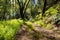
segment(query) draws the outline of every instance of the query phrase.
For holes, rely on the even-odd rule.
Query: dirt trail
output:
[[[35,29],[30,32],[29,33],[26,29],[27,26],[23,24],[21,28],[21,30],[20,28],[16,35],[15,40],[60,40],[60,31],[55,30],[57,31],[50,30],[47,30],[43,28],[39,28],[41,27],[35,25]],[[40,34],[42,36],[39,37]],[[37,35],[38,35],[39,36],[37,36]]]

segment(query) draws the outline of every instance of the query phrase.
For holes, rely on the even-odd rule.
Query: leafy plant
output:
[[[23,20],[15,19],[14,20],[2,21],[0,21],[0,40],[14,40],[14,37],[16,33],[23,23]]]

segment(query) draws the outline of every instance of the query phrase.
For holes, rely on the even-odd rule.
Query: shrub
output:
[[[17,19],[17,21],[15,18],[14,20],[2,21],[0,21],[0,40],[14,40],[14,37],[16,33],[22,24],[23,22],[23,20],[21,20]]]

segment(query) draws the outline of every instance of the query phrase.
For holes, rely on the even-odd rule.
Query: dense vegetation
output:
[[[34,40],[38,40],[38,38],[42,38],[43,37],[44,38],[41,34],[40,32],[40,34],[35,31],[36,28],[35,27],[39,26],[40,29],[40,27],[45,29],[48,30],[53,30],[51,29],[55,30],[59,29],[60,27],[60,0],[0,0],[0,40],[15,40],[15,37],[19,30],[21,29],[22,30],[21,28],[23,28],[24,30],[25,26],[27,26],[25,31],[28,31],[30,33],[32,31],[36,32],[33,34],[35,35],[37,39]],[[22,32],[20,33],[24,34]],[[32,36],[31,34],[30,36]],[[57,29],[56,28],[57,26]],[[60,34],[60,31],[59,32]],[[60,36],[59,37],[60,39]],[[43,39],[43,40],[44,40],[45,39]]]
[[[16,20],[15,18],[14,20],[2,21],[0,21],[0,40],[13,40],[16,33],[21,26],[23,22],[23,21],[18,19]]]

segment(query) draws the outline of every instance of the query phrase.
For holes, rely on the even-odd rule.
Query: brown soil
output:
[[[27,27],[24,23],[21,28],[21,30],[20,28],[15,37],[15,40],[60,40],[60,30],[56,29],[57,30],[53,29],[49,30],[43,28],[39,28],[41,27],[35,25],[35,29],[29,32],[30,31],[26,30]]]

